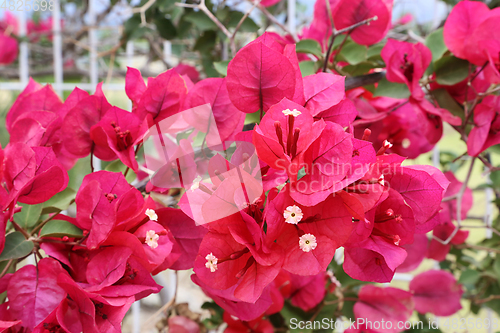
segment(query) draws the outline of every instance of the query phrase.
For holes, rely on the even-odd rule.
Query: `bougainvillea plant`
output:
[[[483,164],[498,199],[498,171],[491,157],[500,142],[500,59],[499,13],[480,2],[464,1],[455,6],[442,28],[430,34],[425,43],[388,38],[393,3],[389,0],[317,0],[312,23],[297,38],[267,31],[235,53],[222,77],[192,81],[185,66],[173,68],[145,82],[139,70],[128,67],[124,89],[133,106],[131,112],[109,104],[100,84],[93,94],[76,88],[63,102],[53,89],[31,80],[10,109],[5,120],[11,141],[0,152],[0,290],[3,302],[0,306],[0,332],[121,332],[123,318],[133,303],[162,289],[151,277],[165,270],[192,270],[191,280],[214,302],[205,304],[214,315],[202,323],[174,314],[167,319],[170,332],[199,332],[201,324],[210,330],[225,323],[227,332],[313,331],[314,327],[293,327],[293,321],[310,322],[333,319],[363,320],[362,324],[346,327],[348,332],[401,332],[400,322],[408,321],[415,312],[425,324],[433,316],[451,316],[461,309],[464,298],[475,314],[483,305],[500,312],[498,231],[496,225],[484,226],[495,234],[480,245],[466,243],[469,232],[463,223],[473,206],[473,192],[468,185],[476,161]],[[467,150],[452,162],[443,161],[442,168],[406,162],[433,149],[443,136],[443,128],[458,132]],[[383,286],[398,273],[415,271],[426,257],[441,262],[435,269],[419,272],[406,289]],[[83,161],[91,165],[90,174],[80,175],[75,188],[68,187],[72,172]],[[471,160],[465,178],[454,175],[465,155]],[[382,320],[387,324],[382,329],[366,324]],[[484,251],[481,261],[471,251]],[[353,85],[358,76],[366,80]]]

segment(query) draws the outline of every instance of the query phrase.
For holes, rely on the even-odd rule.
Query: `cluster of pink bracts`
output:
[[[41,204],[67,187],[68,172],[79,158],[91,155],[105,161],[119,160],[141,178],[147,177],[136,155],[150,131],[184,111],[209,104],[221,142],[236,142],[236,149],[228,161],[205,139],[213,155],[195,153],[190,145],[198,132],[205,132],[186,116],[183,123],[196,129],[175,148],[166,166],[180,160],[194,167],[171,182],[186,189],[176,208],[167,208],[152,199],[148,192],[166,192],[169,188],[153,177],[142,192],[128,183],[123,173],[100,171],[86,175],[75,197],[76,217],[60,214],[52,218],[67,221],[83,230],[83,238],[33,237],[48,257],[0,278],[0,292],[7,292],[8,301],[0,305],[1,328],[14,332],[120,332],[122,319],[133,302],[161,289],[150,276],[167,269],[181,270],[195,268],[191,279],[224,309],[229,332],[247,328],[255,332],[272,332],[272,325],[262,317],[281,311],[285,299],[306,311],[315,307],[338,283],[328,269],[339,246],[344,248],[343,268],[352,278],[365,281],[390,282],[396,271],[411,271],[426,257],[442,260],[451,246],[427,240],[426,233],[433,230],[436,237],[445,240],[455,231],[456,199],[441,203],[443,197],[456,195],[462,185],[451,173],[444,174],[431,166],[402,166],[403,155],[413,157],[432,148],[442,135],[442,121],[458,126],[462,120],[428,102],[419,82],[430,61],[430,51],[423,45],[389,40],[382,51],[389,81],[407,84],[411,94],[408,104],[390,112],[401,100],[374,98],[361,88],[345,92],[344,77],[327,72],[302,77],[294,44],[275,34],[266,33],[240,50],[229,64],[227,77],[206,79],[193,84],[193,72],[185,66],[172,69],[144,83],[140,71],[128,68],[125,90],[133,105],[132,113],[109,104],[99,86],[93,96],[76,88],[63,103],[50,86],[43,87],[32,80],[10,109],[6,122],[11,142],[0,153],[0,250],[4,248],[6,224],[20,209],[17,203]],[[413,310],[447,316],[460,309],[461,288],[451,274],[443,271],[429,271],[414,278],[409,291],[365,285],[361,290],[354,310],[356,317],[407,321]],[[468,147],[473,156],[499,140],[497,116],[490,115],[497,102],[495,96],[482,101]],[[392,4],[379,0],[379,22],[354,32],[351,37],[360,44],[372,44],[383,38],[388,28]],[[498,75],[498,52],[484,59],[453,48],[458,32],[449,33],[445,25],[445,38],[452,52],[477,64],[487,61],[489,70],[479,74],[476,83]],[[313,24],[303,35],[323,41],[332,27],[320,15],[324,1],[318,1]],[[246,113],[260,112],[262,119],[251,131],[242,131]],[[352,25],[343,2],[331,5],[343,26]],[[462,219],[472,205],[472,193],[467,189],[462,204]],[[458,5],[449,18],[451,22],[465,6],[477,6],[467,2]],[[464,243],[467,233],[458,231],[450,243]],[[447,87],[458,98],[472,98],[455,87]],[[170,167],[156,174],[171,177]],[[178,127],[172,126],[165,131],[175,136]],[[439,303],[431,298],[439,291]]]
[[[18,35],[19,29],[18,22],[14,15],[7,11],[6,10],[4,19],[0,21],[0,48],[2,52],[0,55],[0,65],[8,65],[12,63],[17,59],[19,49],[18,40],[14,37]],[[41,36],[45,36],[50,40],[52,37],[52,18],[50,18],[36,22],[32,20],[27,21],[27,34],[29,37],[29,41],[35,43],[39,41]]]

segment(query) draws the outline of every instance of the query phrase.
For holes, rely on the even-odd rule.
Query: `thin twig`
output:
[[[13,220],[11,220],[11,223],[16,231],[21,232],[26,239],[27,239],[31,236],[21,227]]]
[[[263,6],[260,4],[257,5],[257,6],[262,13],[272,22],[278,26],[284,31],[288,34],[293,38],[294,42],[298,42],[299,40],[297,36],[293,33],[275,17]]]
[[[53,214],[43,221],[38,225],[31,231],[30,236],[32,236],[39,230],[47,223],[56,217],[59,213],[55,213]]]
[[[479,304],[485,303],[493,300],[500,299],[500,295],[491,295],[483,299],[475,300],[474,303]]]
[[[499,231],[491,226],[485,225],[476,226],[472,225],[463,225],[460,227],[465,228],[483,228],[491,230],[494,233],[499,236],[500,236],[500,231]],[[476,217],[467,217],[467,219],[471,219],[484,220],[484,219],[480,217],[474,218]]]
[[[486,247],[478,245],[470,244],[465,244],[457,245],[454,246],[458,249],[471,249],[482,250],[495,253],[500,253],[500,250],[493,248]]]
[[[500,86],[498,87],[497,87],[491,90],[489,90],[483,93],[478,93],[479,96],[484,96],[500,91]]]
[[[236,53],[236,51],[235,38],[238,31],[241,27],[243,23],[248,17],[253,10],[259,5],[262,0],[255,0],[253,5],[244,15],[240,20],[237,25],[230,38],[230,45],[233,58],[234,57]]]
[[[500,170],[500,167],[496,167],[491,164],[487,159],[480,155],[479,154],[478,159],[489,169],[488,172],[489,173]]]
[[[176,3],[176,6],[180,7],[198,9],[204,12],[218,27],[226,36],[230,39],[232,35],[228,30],[214,15],[206,6],[205,4],[205,0],[201,0],[200,4],[196,5],[180,3]]]
[[[461,213],[463,196],[467,188],[467,185],[471,176],[474,164],[476,158],[474,157],[471,162],[466,178],[463,183],[459,191],[456,196],[456,213],[457,225],[453,231],[448,238],[444,241],[438,237],[433,236],[433,238],[444,245],[448,245],[453,238],[458,232],[461,227],[462,218],[461,220],[462,211]]]
[[[147,24],[146,19],[145,12],[157,1],[155,0],[150,0],[142,6],[138,8],[134,8],[132,11],[132,13],[140,13],[141,19],[141,25],[144,26]]]
[[[4,276],[5,275],[12,264],[14,260],[12,259],[11,258],[0,274],[0,278]]]
[[[348,33],[344,39],[339,47],[340,50],[346,41],[349,34],[351,32],[358,27],[378,19],[378,18],[379,17],[375,16],[361,21],[345,28],[338,30],[337,31],[333,25],[332,26],[332,30],[333,30],[330,41],[327,51],[323,68],[323,72],[326,72],[329,59],[330,56],[333,50],[333,46],[335,38],[338,36],[344,33]]]

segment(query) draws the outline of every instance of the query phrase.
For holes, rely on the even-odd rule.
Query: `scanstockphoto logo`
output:
[[[321,320],[309,321],[305,321],[295,318],[291,318],[289,322],[289,328],[294,330],[298,329],[301,330],[305,329],[306,330],[330,330],[343,331],[348,329],[364,331],[366,330],[389,331],[400,331],[413,329],[418,330],[422,330],[424,327],[424,322],[420,321],[411,322],[409,321],[388,321],[383,319],[377,320],[371,320],[367,318],[357,318],[357,320],[337,318],[338,319],[330,318],[324,318]],[[434,323],[429,322],[427,327],[437,328]]]
[[[258,203],[263,192],[263,186],[259,162],[255,148],[250,142],[235,140],[231,137],[221,137],[210,105],[206,104],[184,111],[162,120],[150,128],[144,138],[143,162],[139,169],[147,174],[152,185],[160,189],[183,188],[185,193],[180,203],[184,211],[190,211],[193,218],[197,224],[203,224],[219,220],[237,213],[250,205]]]

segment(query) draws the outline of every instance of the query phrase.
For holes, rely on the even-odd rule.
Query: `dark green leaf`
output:
[[[201,59],[202,61],[202,65],[207,77],[219,77],[220,75],[217,71],[214,66],[214,60],[212,56],[211,55],[207,55],[203,56],[203,54]]]
[[[24,257],[30,254],[34,247],[33,242],[26,240],[24,236],[19,232],[16,231],[7,235],[5,241],[5,246],[3,251],[0,255],[0,261],[4,260],[17,259]]]
[[[425,42],[426,46],[431,50],[432,54],[432,58],[433,62],[437,61],[439,59],[444,55],[447,50],[447,48],[444,42],[443,33],[443,28],[440,28],[428,35]]]
[[[170,40],[176,37],[177,33],[177,31],[175,27],[169,19],[162,17],[155,19],[155,24],[158,31],[161,37],[167,40]]]
[[[390,82],[384,78],[379,82],[374,94],[374,97],[384,96],[389,97],[395,98],[402,99],[408,98],[410,96],[410,92],[408,88],[405,84]]]
[[[31,205],[21,203],[19,204],[22,208],[21,212],[14,214],[14,221],[18,224],[24,229],[28,229],[34,226],[37,222],[41,214],[42,210],[43,204]]]
[[[120,160],[116,160],[111,163],[105,167],[105,171],[125,173],[124,172],[126,171],[127,167],[127,166],[123,164]],[[131,170],[129,170],[127,174],[126,180],[130,183],[134,181],[136,177],[136,174]]]
[[[243,18],[244,14],[240,12],[236,11],[230,11],[226,27],[231,28],[236,28],[242,18]],[[257,32],[259,28],[259,26],[249,17],[247,17],[243,22],[240,27],[238,31],[239,32]]]
[[[209,310],[211,314],[210,318],[203,319],[203,325],[209,329],[215,329],[220,326],[223,322],[223,309],[218,305],[214,302],[205,302],[201,307],[202,309]]]
[[[227,76],[227,70],[229,62],[227,59],[226,61],[214,62],[214,66],[215,70],[219,73],[224,77]]]
[[[172,11],[176,8],[179,8],[174,4],[178,1],[176,0],[158,0],[157,3],[158,6],[161,12],[167,12]]]
[[[196,41],[194,48],[194,50],[196,50],[203,54],[210,53],[211,51],[214,47],[216,42],[216,38],[217,36],[215,31],[205,31]]]
[[[342,71],[347,73],[351,75],[352,76],[360,76],[368,73],[371,69],[381,67],[382,63],[378,63],[370,61],[364,61],[356,65],[349,65],[342,67]]]
[[[51,220],[42,228],[40,232],[40,236],[49,237],[62,237],[66,236],[71,237],[82,237],[83,235],[82,230],[81,230],[70,222],[63,220]]]
[[[75,199],[76,191],[68,187],[64,190],[56,194],[51,198],[43,204],[43,211],[42,209],[43,214],[58,212],[67,209],[71,203]]]
[[[462,108],[456,101],[448,92],[445,88],[440,88],[438,89],[432,90],[431,94],[432,94],[438,103],[440,107],[446,109],[456,116],[461,117],[464,121],[464,112]]]
[[[135,14],[135,15],[128,19],[124,24],[124,36],[126,40],[131,40],[140,38],[144,36],[147,32],[151,31],[151,29],[147,27],[141,25],[141,19],[139,14]]]
[[[497,254],[497,255],[494,262],[493,263],[493,268],[494,272],[498,275],[496,276],[500,276],[500,254]]]
[[[194,12],[194,11],[185,15],[184,18],[186,21],[190,22],[194,25],[200,30],[202,31],[215,30],[217,29],[217,25],[204,13],[201,11]]]
[[[288,301],[286,301],[280,313],[283,317],[286,324],[290,327],[290,332],[303,333],[311,333],[313,329],[300,329],[298,326],[298,322],[303,321],[308,321],[312,314],[308,314],[301,309],[297,307],[292,306]]]
[[[440,59],[434,63],[434,67],[436,76],[436,83],[443,85],[453,85],[458,83],[466,79],[469,73],[469,62],[465,60],[457,58],[453,56],[448,56]]]
[[[296,52],[299,53],[307,53],[312,54],[320,58],[322,57],[322,51],[321,46],[316,40],[310,39],[304,39],[299,41],[296,45]]]

